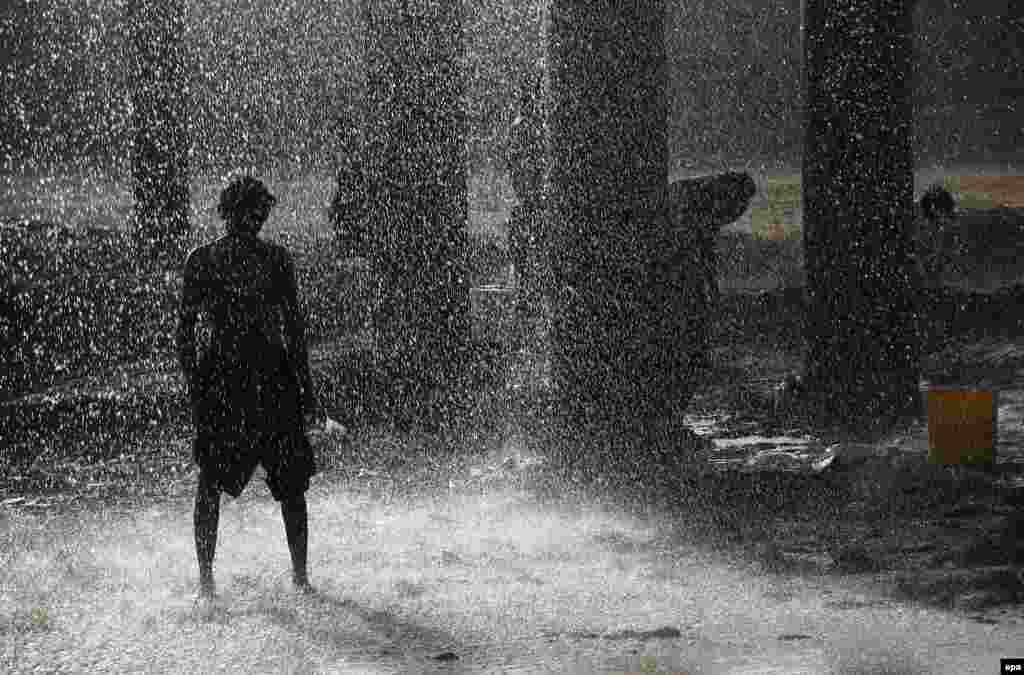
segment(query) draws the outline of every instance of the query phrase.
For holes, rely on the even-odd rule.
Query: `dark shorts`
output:
[[[237,444],[227,439],[197,455],[196,460],[202,474],[201,479],[219,490],[237,498],[249,483],[257,466],[262,464],[266,473],[266,483],[274,499],[282,501],[301,496],[308,490],[311,477],[316,473],[312,449],[305,438],[292,437],[266,438],[262,443]]]
[[[280,500],[303,494],[308,488],[310,479],[316,472],[314,453],[306,435],[298,381],[291,373],[284,358],[272,353],[266,354],[252,366],[237,362],[210,360],[201,367],[199,386],[193,405],[196,433],[194,445],[194,458],[204,476],[212,485],[234,497],[239,496],[251,479],[257,465],[262,464],[267,474],[267,483],[275,499]]]

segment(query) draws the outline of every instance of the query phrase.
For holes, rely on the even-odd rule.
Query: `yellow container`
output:
[[[976,389],[964,387],[929,388],[927,395],[928,426],[930,454],[929,461],[935,464],[990,464],[994,463],[997,438],[997,394],[995,390]]]

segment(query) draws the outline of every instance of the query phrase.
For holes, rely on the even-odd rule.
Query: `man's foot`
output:
[[[293,577],[293,585],[298,594],[307,595],[314,593],[314,589],[310,583],[308,577],[304,575],[297,575]]]
[[[201,579],[200,582],[198,595],[200,600],[213,600],[216,596],[216,589],[214,581],[211,579]]]

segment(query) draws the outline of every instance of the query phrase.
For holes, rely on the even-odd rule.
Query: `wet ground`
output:
[[[482,672],[560,673],[655,672],[722,673],[928,672],[941,673],[997,673],[998,657],[1017,653],[1024,630],[1019,617],[992,623],[889,598],[862,577],[779,573],[745,558],[687,542],[686,523],[655,513],[630,513],[564,492],[537,499],[535,460],[508,447],[493,452],[446,490],[407,498],[395,480],[370,474],[324,476],[311,493],[311,561],[318,593],[304,598],[288,589],[287,554],[277,513],[264,486],[257,483],[238,501],[224,501],[217,575],[221,593],[213,606],[195,604],[189,510],[182,500],[135,509],[93,509],[52,517],[27,510],[5,511],[4,528],[10,544],[4,582],[3,665],[12,672],[323,672],[349,673]]]
[[[220,597],[211,605],[196,604],[189,493],[195,480],[187,459],[187,427],[170,423],[146,430],[127,446],[161,446],[166,459],[147,465],[125,459],[135,472],[116,485],[116,456],[95,477],[63,467],[74,482],[30,492],[6,483],[0,525],[6,543],[0,582],[0,665],[11,672],[576,673],[647,672],[720,673],[990,673],[1024,644],[1023,584],[1003,538],[1014,509],[993,482],[926,466],[923,428],[912,426],[859,445],[865,457],[841,471],[707,471],[666,481],[653,480],[673,467],[652,468],[634,484],[612,484],[561,463],[542,419],[520,414],[509,424],[463,428],[454,437],[330,426],[314,435],[324,470],[311,491],[311,565],[317,594],[299,597],[290,590],[286,548],[277,508],[258,479],[239,500],[224,499],[217,570]],[[710,387],[695,402],[690,423],[710,443],[692,439],[711,466],[772,469],[763,457],[807,466],[831,449],[858,444],[765,423],[756,405],[725,404],[743,388],[734,382]],[[749,361],[728,359],[746,374],[747,395],[793,366],[793,354],[748,351]],[[1006,385],[1001,407],[1003,464],[1020,457],[1021,390]],[[126,386],[154,386],[155,376],[124,381]]]

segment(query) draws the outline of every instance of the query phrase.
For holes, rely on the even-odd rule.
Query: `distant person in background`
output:
[[[276,201],[261,181],[247,175],[231,180],[221,194],[218,210],[226,225],[226,235],[191,252],[186,261],[176,337],[180,363],[186,382],[196,429],[193,452],[199,471],[194,520],[201,597],[212,597],[215,591],[213,564],[216,547],[221,491],[237,498],[249,482],[258,464],[263,465],[271,495],[280,503],[291,559],[295,587],[308,591],[307,557],[308,521],[305,493],[316,470],[313,452],[305,433],[315,405],[307,352],[304,320],[300,312],[293,261],[285,248],[259,239],[258,235]]]
[[[367,172],[364,139],[357,125],[345,121],[345,131],[340,143],[341,150],[336,171],[335,189],[328,210],[328,220],[334,236],[335,249],[342,275],[336,279],[344,279],[346,291],[337,305],[339,319],[347,331],[358,333],[373,330],[373,317],[382,296],[383,286],[377,256],[380,252],[375,250],[370,223],[371,185]]]
[[[700,270],[701,282],[698,286],[702,288],[709,307],[716,307],[719,299],[719,277],[718,244],[721,228],[740,219],[747,210],[757,191],[756,184],[748,172],[730,172],[673,181],[667,186],[667,204],[669,215],[674,227],[686,229],[695,240],[697,256],[694,272]],[[689,260],[691,251],[678,251],[677,268],[693,267],[693,261]]]
[[[956,213],[956,204],[952,194],[941,185],[937,184],[929,187],[920,199],[916,227],[916,246],[918,250],[918,263],[923,285],[927,289],[940,289],[943,284],[943,278],[954,266],[957,247],[953,225]]]
[[[344,258],[353,257],[369,257],[368,225],[366,218],[366,209],[368,197],[368,185],[362,158],[361,144],[355,133],[351,133],[344,141],[342,153],[337,171],[335,190],[329,209],[329,220],[334,233],[339,255]]]
[[[547,154],[544,118],[537,97],[541,95],[539,79],[534,88],[526,90],[520,95],[518,113],[510,127],[507,163],[512,185],[520,204],[512,209],[509,225],[509,248],[516,275],[518,294],[517,308],[521,318],[537,314],[541,307],[548,288],[548,255],[544,189],[547,165]]]

